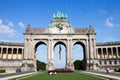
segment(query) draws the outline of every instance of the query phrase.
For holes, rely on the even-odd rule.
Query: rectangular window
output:
[[[104,60],[104,64],[107,64],[106,60],[105,62]]]
[[[117,64],[117,61],[115,59],[114,64]]]
[[[100,66],[102,63],[102,61],[99,61]]]
[[[109,64],[112,64],[112,61],[109,61]]]

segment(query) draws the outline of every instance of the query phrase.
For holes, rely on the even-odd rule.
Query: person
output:
[[[106,68],[106,72],[109,73],[109,68]]]
[[[49,75],[53,75],[53,72],[50,72]]]

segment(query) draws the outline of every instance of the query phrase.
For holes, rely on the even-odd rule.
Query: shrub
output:
[[[5,73],[7,71],[3,70],[0,70],[0,73]]]
[[[58,73],[68,73],[75,72],[73,70],[65,69],[61,70],[63,69],[60,70],[59,69],[55,70],[49,70],[48,73],[52,72],[55,73],[55,72]]]
[[[120,69],[114,69],[115,72],[120,72]]]

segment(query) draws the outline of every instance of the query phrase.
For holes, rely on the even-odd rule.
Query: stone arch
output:
[[[64,68],[66,68],[67,61],[66,63],[67,59],[67,46],[65,42],[66,41],[61,41],[63,40],[59,41],[56,41],[54,45],[53,46],[54,51],[53,52],[54,56],[54,60],[58,60],[60,61],[59,64],[60,65],[62,65],[60,63],[63,63],[63,66],[60,66],[59,67],[55,65],[59,63],[55,63],[57,62],[55,61],[54,62],[54,68],[56,69],[57,68],[61,68],[59,69]],[[59,46],[58,54],[59,53],[58,55],[54,53],[58,51],[54,48],[58,47]],[[59,44],[62,46],[64,46],[64,49],[61,48],[61,50]],[[59,51],[64,51],[63,52],[63,53],[61,52],[61,56]],[[59,54],[59,58],[58,56]],[[64,53],[64,52],[65,52],[66,53]]]
[[[35,54],[34,59],[35,60],[34,63],[35,69],[37,69],[37,64],[36,66],[37,62],[37,58],[36,55],[37,57],[37,52],[36,52],[39,45],[43,44],[47,46],[48,48],[47,44],[48,46],[47,41],[41,40],[40,41],[36,41],[34,44],[34,56]]]
[[[36,51],[38,46],[42,44],[46,45],[47,47],[47,42],[45,41],[41,41],[43,40],[35,42],[34,47],[35,51]]]
[[[81,41],[75,41],[72,46],[76,45],[74,44],[79,44],[83,47],[85,47],[85,44]]]
[[[86,60],[87,62],[86,57],[86,47],[84,41],[80,41],[78,40],[73,43],[72,47],[74,47],[74,45],[78,44],[82,46],[83,48],[83,56],[84,66],[84,70],[86,70]],[[75,55],[74,53],[73,55]]]
[[[65,42],[63,41],[56,41],[54,44],[54,49],[56,45],[61,44],[65,46],[66,49],[67,47],[67,46]]]
[[[86,43],[86,40],[73,40],[72,46],[73,46],[78,43],[85,47]]]

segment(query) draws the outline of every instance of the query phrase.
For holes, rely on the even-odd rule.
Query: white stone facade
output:
[[[97,43],[96,45],[96,34],[92,25],[89,26],[89,28],[75,28],[72,26],[70,24],[66,18],[65,16],[63,20],[61,17],[56,17],[51,23],[47,28],[33,28],[29,25],[28,25],[26,30],[24,33],[24,43],[18,43],[4,42],[0,42],[0,69],[5,69],[8,71],[6,72],[14,71],[18,68],[20,68],[25,71],[32,70],[36,71],[36,51],[38,46],[42,44],[45,44],[47,47],[47,61],[46,70],[51,70],[55,69],[54,64],[55,59],[54,58],[54,49],[57,44],[62,44],[65,46],[66,50],[66,68],[74,70],[73,60],[73,56],[74,54],[72,50],[73,50],[73,46],[76,44],[80,44],[83,48],[85,64],[85,69],[92,69],[94,70],[100,68],[100,69],[104,69],[108,67],[112,68],[110,69],[119,68],[120,66],[120,42],[114,43]]]
[[[46,28],[31,28],[29,24],[24,34],[25,38],[25,43],[24,48],[25,46],[24,58],[25,60],[29,59],[34,61],[34,67],[36,63],[36,51],[37,47],[41,44],[45,44],[46,45],[48,50],[47,57],[47,66],[46,70],[51,70],[55,69],[54,64],[54,48],[56,44],[62,43],[66,48],[66,68],[74,70],[73,59],[73,53],[72,49],[75,44],[79,44],[83,46],[84,50],[85,65],[88,70],[89,68],[89,66],[86,66],[95,61],[96,50],[95,49],[96,44],[96,40],[95,38],[96,34],[94,30],[92,25],[89,26],[89,28],[73,28],[69,23],[67,20],[53,20],[50,25]],[[95,66],[91,68],[95,69]],[[36,67],[35,68],[36,70]]]

